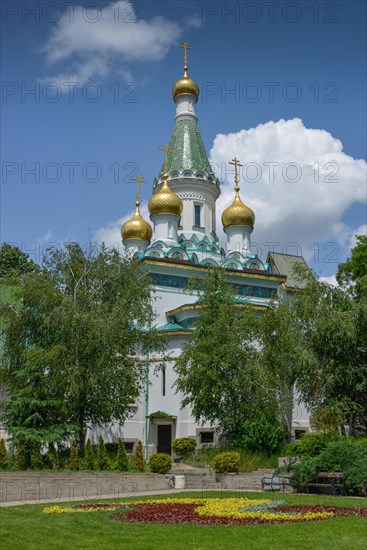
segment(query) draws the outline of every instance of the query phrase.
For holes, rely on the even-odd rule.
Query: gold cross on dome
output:
[[[136,181],[138,185],[138,187],[136,197],[137,201],[140,202],[141,190],[141,183],[146,182],[146,181],[142,175],[139,175],[132,177],[132,180]]]
[[[190,49],[190,50],[192,49],[188,42],[184,42],[183,43],[179,45],[179,47],[184,49],[184,68],[188,69],[187,68],[188,58],[187,54],[187,50]]]
[[[239,190],[239,180],[238,167],[242,167],[243,166],[237,158],[236,157],[230,161],[229,160],[229,164],[231,164],[235,166],[235,178],[236,190]]]
[[[159,148],[159,149],[165,152],[165,161],[164,159],[165,173],[169,172],[168,171],[168,154],[173,152],[172,148],[171,150],[168,144],[166,144]]]

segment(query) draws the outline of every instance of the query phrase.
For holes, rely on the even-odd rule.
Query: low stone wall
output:
[[[140,492],[166,490],[172,488],[170,481],[172,474],[163,475],[155,474],[129,474],[107,473],[85,474],[80,473],[20,472],[1,472],[0,477],[0,502],[5,503],[13,502],[34,503],[45,501],[55,502],[60,501],[73,501],[87,499],[97,499],[101,497],[118,498],[132,496]]]

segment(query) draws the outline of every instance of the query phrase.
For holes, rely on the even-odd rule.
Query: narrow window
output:
[[[162,396],[165,396],[166,394],[166,370],[164,366],[162,369]]]
[[[201,227],[201,206],[196,204],[194,206],[194,225],[197,227]]]

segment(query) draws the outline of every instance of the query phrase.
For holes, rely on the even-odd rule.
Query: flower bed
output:
[[[334,506],[309,506],[289,505],[284,501],[265,499],[232,498],[180,499],[170,498],[166,499],[128,502],[84,504],[69,506],[53,506],[43,509],[44,514],[81,513],[104,511],[113,511],[111,518],[115,520],[121,520],[136,523],[163,524],[229,525],[288,523],[324,520],[342,516],[353,516],[367,517],[367,508],[345,508]]]

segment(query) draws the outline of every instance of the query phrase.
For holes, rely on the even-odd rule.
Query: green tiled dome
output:
[[[208,173],[212,173],[213,171],[210,165],[201,136],[197,125],[194,120],[186,119],[176,121],[169,147],[173,152],[168,154],[168,172],[185,169],[190,170],[200,171],[204,170]],[[164,173],[164,164],[161,172]]]

